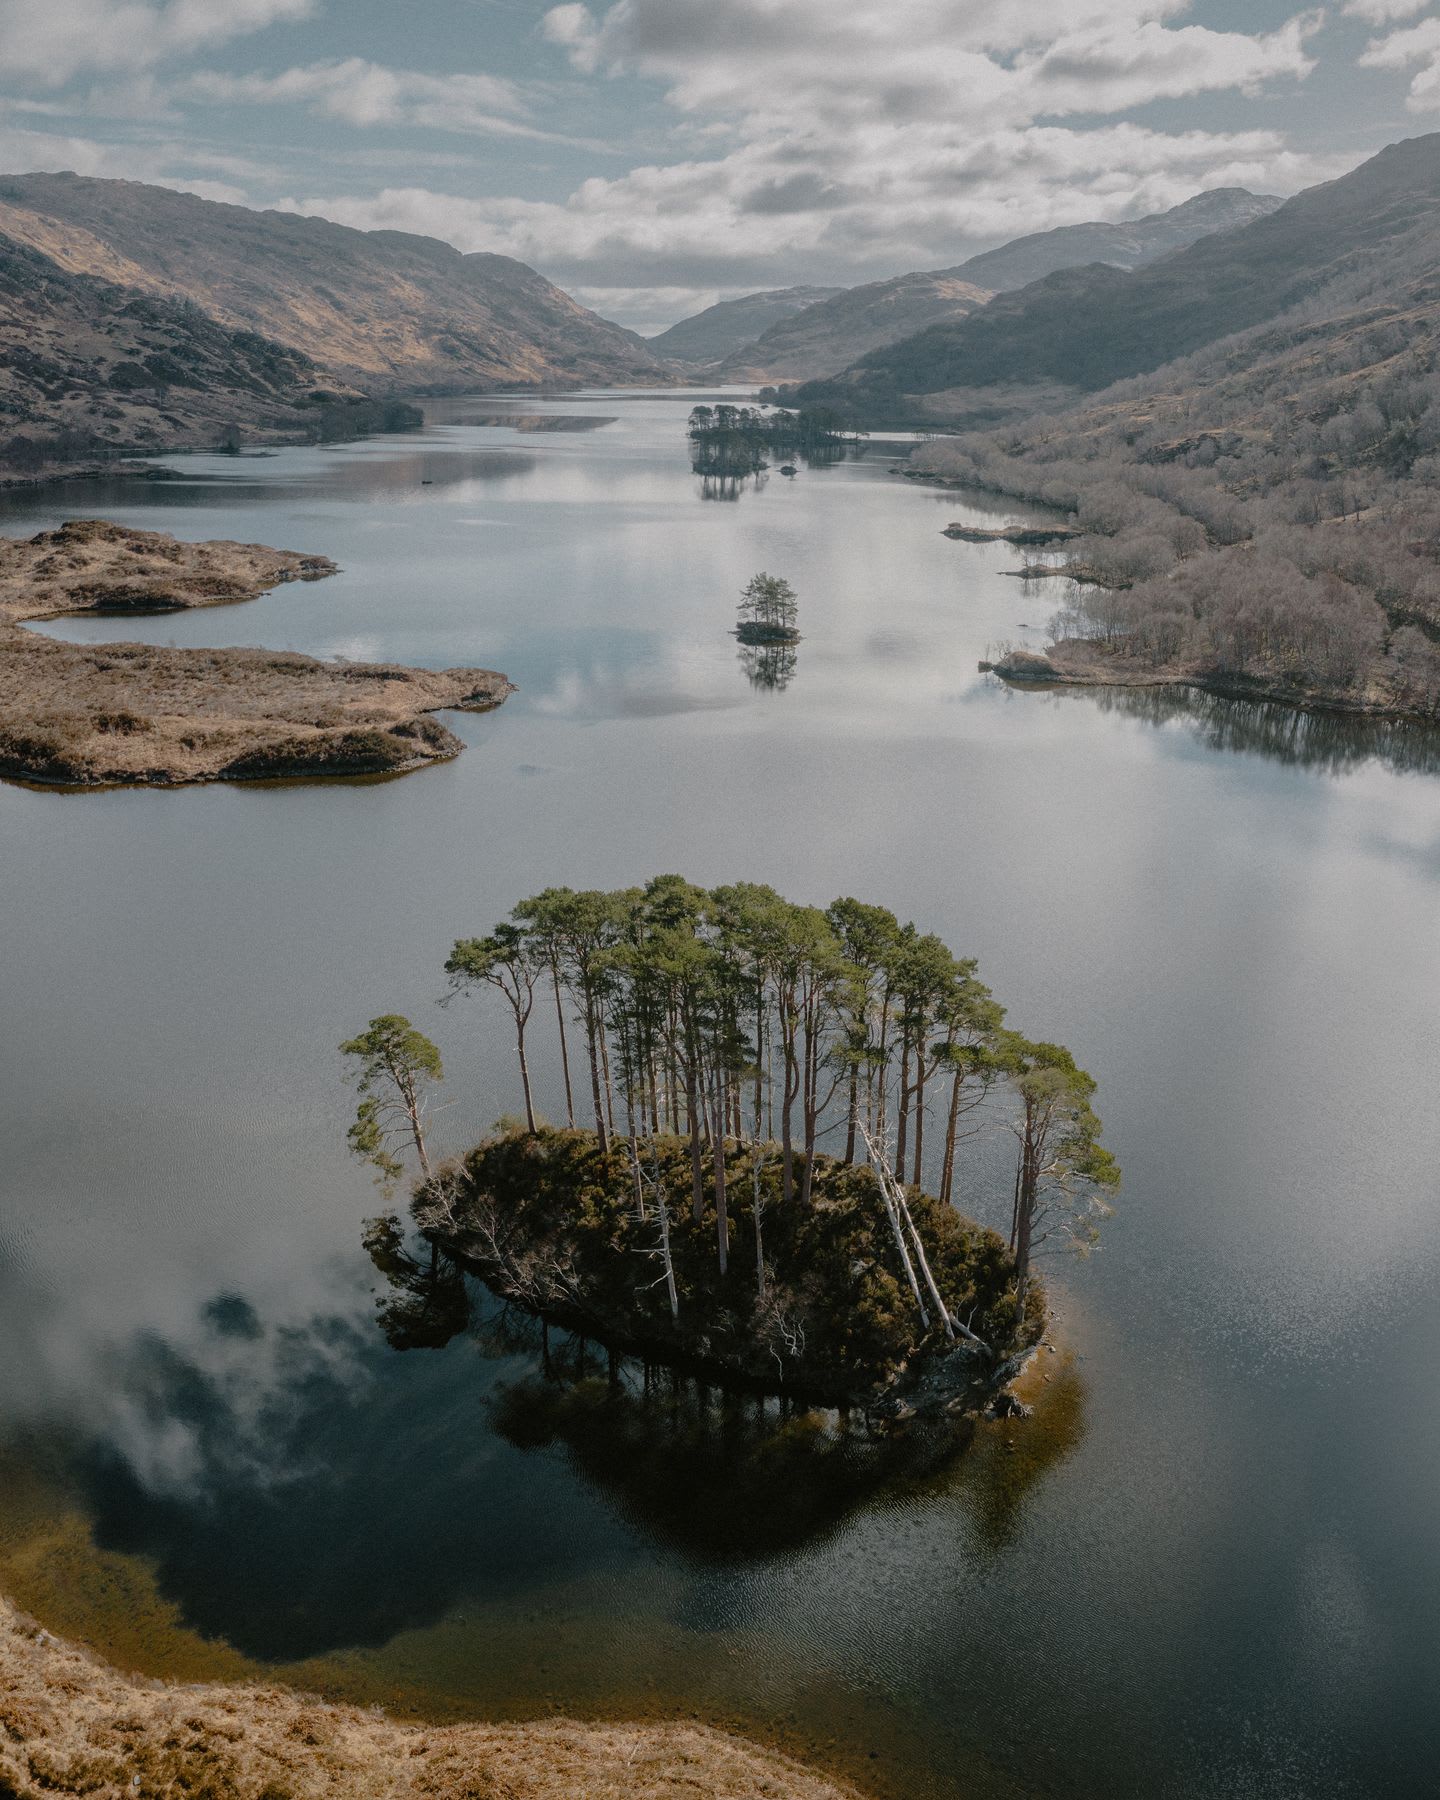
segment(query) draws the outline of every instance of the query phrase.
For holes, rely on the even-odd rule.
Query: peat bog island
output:
[[[0,1800],[1395,1800],[1436,1790],[1440,1160],[1440,143],[1433,7],[1373,0],[1252,19],[1216,0],[1041,9],[930,0],[636,0],[377,9],[324,0],[49,0],[0,10],[0,1124]]]

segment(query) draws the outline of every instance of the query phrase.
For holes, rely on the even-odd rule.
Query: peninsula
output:
[[[81,613],[133,615],[233,603],[253,598],[281,583],[322,579],[336,571],[329,558],[225,541],[186,543],[166,534],[84,519],[24,540],[0,539],[0,776],[68,787],[393,773],[457,755],[462,743],[431,714],[442,709],[489,710],[514,690],[505,677],[491,670],[466,668],[432,671],[391,664],[349,663],[256,648],[187,649],[131,643],[77,646],[25,629],[26,624]]]

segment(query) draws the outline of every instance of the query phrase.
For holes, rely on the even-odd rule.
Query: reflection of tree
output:
[[[745,1562],[797,1549],[827,1534],[865,1505],[921,1492],[955,1494],[974,1518],[980,1543],[996,1551],[1013,1542],[1025,1495],[1078,1443],[1083,1432],[1083,1386],[1067,1358],[1027,1418],[977,1426],[971,1418],[923,1423],[877,1439],[829,1414],[784,1407],[776,1399],[724,1390],[665,1367],[629,1362],[584,1339],[546,1333],[541,1374],[495,1390],[490,1415],[500,1435],[521,1450],[562,1444],[579,1473],[614,1499],[635,1526],[692,1557],[715,1563]],[[507,1311],[491,1321],[491,1348],[510,1352],[540,1342],[537,1323]]]
[[[470,1303],[462,1273],[447,1259],[418,1260],[407,1251],[402,1226],[394,1214],[367,1221],[362,1243],[378,1271],[386,1278],[391,1292],[377,1301],[377,1321],[393,1349],[441,1348],[466,1328],[470,1314]]]
[[[1388,720],[1328,710],[1307,710],[1276,701],[1237,698],[1176,686],[1078,689],[1103,709],[1159,726],[1178,721],[1189,725],[1211,750],[1252,753],[1285,764],[1334,775],[1350,771],[1373,759],[1398,772],[1440,773],[1440,729],[1417,720]]]
[[[752,482],[757,489],[764,485],[766,478],[762,472],[751,475],[738,475],[703,473],[698,468],[695,472],[701,474],[700,493],[702,500],[713,501],[737,501]]]
[[[982,1544],[995,1552],[1016,1543],[1024,1502],[1039,1480],[1076,1448],[1084,1435],[1085,1387],[1071,1355],[1057,1360],[1050,1382],[1034,1399],[1034,1413],[1028,1418],[985,1423],[964,1460],[955,1467],[955,1484],[974,1520]],[[1042,1350],[1044,1363],[1053,1360]]]
[[[497,1434],[520,1451],[562,1445],[581,1476],[612,1499],[639,1529],[690,1556],[717,1563],[743,1562],[799,1548],[831,1531],[866,1504],[915,1492],[952,1493],[963,1501],[984,1546],[998,1551],[1014,1541],[1025,1496],[1082,1437],[1084,1390],[1071,1358],[1043,1359],[1032,1416],[979,1425],[970,1417],[913,1420],[900,1430],[874,1436],[859,1420],[704,1381],[680,1370],[631,1358],[488,1298],[439,1257],[435,1267],[409,1254],[394,1217],[371,1222],[365,1244],[395,1295],[380,1308],[378,1323],[394,1348],[436,1347],[463,1330],[488,1357],[526,1360],[531,1372],[492,1390],[488,1411]]]
[[[797,650],[793,644],[776,643],[763,645],[742,645],[739,654],[739,661],[752,687],[758,690],[779,691],[787,688],[797,671]]]

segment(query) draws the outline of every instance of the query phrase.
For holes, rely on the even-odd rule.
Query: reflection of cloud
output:
[[[596,720],[619,717],[653,718],[732,708],[741,702],[728,694],[687,691],[668,684],[663,671],[647,666],[636,671],[570,670],[558,676],[549,691],[533,700],[534,709],[549,716],[583,720]]]

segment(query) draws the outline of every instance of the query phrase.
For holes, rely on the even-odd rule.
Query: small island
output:
[[[1034,1266],[1044,1247],[1092,1248],[1119,1175],[1091,1103],[1096,1085],[1065,1048],[1014,1032],[970,961],[881,908],[842,898],[825,910],[797,905],[754,883],[704,890],[674,875],[618,892],[548,890],[523,902],[486,936],[458,940],[446,965],[454,993],[498,994],[514,1032],[524,1116],[505,1121],[465,1156],[437,1163],[426,1126],[429,1094],[444,1074],[439,1049],[400,1014],[382,1014],[343,1047],[362,1096],[348,1140],[387,1185],[412,1177],[412,1216],[432,1254],[477,1275],[500,1301],[622,1353],[739,1387],[860,1414],[871,1431],[923,1418],[962,1418],[992,1404],[1045,1330],[1046,1300]],[[537,1113],[530,1071],[535,1005],[553,1017],[568,1123],[553,1129]],[[965,1216],[954,1202],[998,1175],[1008,1237]],[[406,1269],[398,1217],[373,1221],[368,1240],[379,1264]],[[964,1152],[996,1139],[1014,1141],[1014,1160],[986,1155],[972,1182]],[[420,1313],[445,1297],[414,1282]],[[592,1123],[577,1120],[578,1094],[587,1094]]]
[[[514,690],[503,675],[484,669],[425,670],[396,665],[348,663],[261,649],[185,649],[130,643],[74,645],[25,629],[27,624],[84,612],[130,616],[246,601],[283,582],[318,580],[336,571],[329,558],[223,541],[192,543],[103,521],[84,519],[24,540],[0,539],[0,776],[69,787],[394,773],[457,755],[462,743],[430,714],[442,709],[489,710]]]
[[[744,644],[753,646],[794,645],[802,639],[797,627],[798,601],[795,591],[788,581],[762,572],[752,578],[742,593],[738,609],[738,623],[734,635]]]

